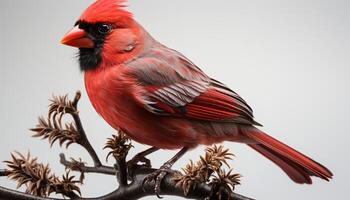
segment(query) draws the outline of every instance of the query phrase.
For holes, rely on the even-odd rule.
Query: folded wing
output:
[[[206,75],[197,67],[185,57],[176,51],[165,48],[151,50],[151,51],[142,57],[127,64],[131,69],[132,74],[142,86],[142,92],[138,93],[137,99],[141,105],[150,112],[159,115],[178,117],[183,117],[195,120],[217,122],[232,122],[242,124],[249,124],[260,125],[253,120],[253,111],[249,106],[240,96],[218,81],[210,78]]]

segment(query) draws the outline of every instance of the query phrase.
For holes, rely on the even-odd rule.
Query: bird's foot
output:
[[[136,168],[141,167],[152,168],[151,161],[144,156],[140,154],[136,154],[132,159],[127,162],[127,167],[128,173],[130,180],[133,176],[133,172]],[[139,164],[140,163],[142,164]]]
[[[127,162],[128,167],[131,167],[136,165],[138,166],[142,166],[150,168],[152,167],[151,165],[151,161],[144,156],[142,155],[137,154],[137,155],[132,158],[132,159]],[[140,165],[138,163],[144,163]]]
[[[146,183],[150,183],[153,181],[155,181],[154,191],[156,195],[159,198],[163,198],[160,196],[161,190],[161,185],[162,181],[164,178],[168,173],[172,173],[171,166],[172,168],[172,165],[168,163],[165,163],[164,165],[160,167],[161,168],[157,170],[150,174],[145,177],[143,181],[143,185]]]

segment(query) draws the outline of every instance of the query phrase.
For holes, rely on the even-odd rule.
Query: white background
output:
[[[231,164],[243,177],[241,186],[237,187],[236,192],[261,200],[327,199],[346,199],[348,194],[350,175],[348,167],[349,161],[349,125],[350,45],[350,2],[345,0],[302,0],[290,1],[264,0],[231,0],[202,1],[188,0],[147,0],[141,1],[131,0],[128,4],[135,17],[153,36],[166,45],[182,52],[211,76],[221,80],[246,99],[255,111],[256,120],[264,125],[263,130],[313,158],[326,166],[334,172],[335,178],[329,183],[315,178],[313,185],[296,185],[278,168],[269,161],[242,144],[225,143],[226,147],[236,154],[236,158]],[[84,91],[82,75],[79,70],[75,57],[76,50],[59,44],[60,39],[67,30],[71,28],[79,15],[92,1],[3,0],[0,3],[0,70],[0,127],[1,133],[0,150],[0,160],[10,159],[10,152],[16,150],[25,153],[29,150],[44,163],[49,163],[56,173],[63,173],[63,168],[58,161],[58,153],[66,152],[68,156],[80,157],[91,163],[87,154],[79,147],[74,145],[67,151],[56,146],[49,150],[47,142],[31,138],[28,129],[35,125],[37,116],[46,114],[48,99],[52,94],[73,94],[78,88],[84,92],[80,106],[81,116],[89,137],[101,158],[107,154],[102,149],[106,140],[114,131],[95,112],[91,106]],[[110,192],[116,187],[114,178],[100,175],[88,175],[82,191],[84,196],[93,197]],[[150,157],[157,167],[168,159],[176,152],[170,151],[160,151]],[[202,146],[189,153],[174,166],[178,169],[182,167],[191,159],[196,159],[204,151]],[[13,188],[16,184],[0,177],[0,185]],[[146,146],[135,144],[136,148],[133,152],[142,151]],[[180,199],[173,196],[166,199]],[[2,162],[0,168],[5,166]]]

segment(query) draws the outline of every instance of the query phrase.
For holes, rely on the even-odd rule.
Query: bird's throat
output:
[[[79,49],[79,55],[78,53],[80,68],[82,71],[93,70],[97,68],[101,62],[102,61],[101,50],[100,48],[90,48],[92,49],[86,48],[83,48]]]

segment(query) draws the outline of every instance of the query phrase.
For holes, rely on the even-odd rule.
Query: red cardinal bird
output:
[[[138,142],[152,146],[145,154],[154,152],[158,149],[182,149],[177,155],[164,164],[155,176],[168,169],[188,150],[201,144],[208,145],[225,141],[239,142],[246,144],[276,164],[296,183],[312,183],[311,176],[316,176],[327,181],[332,178],[332,173],[325,167],[299,152],[268,135],[255,127],[261,125],[253,120],[253,112],[249,105],[236,93],[220,82],[211,78],[182,54],[159,43],[139,24],[133,19],[132,14],[124,9],[124,0],[98,0],[85,10],[76,23],[74,28],[66,34],[62,40],[63,44],[79,48],[79,60],[81,69],[85,72],[85,84],[88,95],[93,106],[100,115],[115,129],[124,131],[129,137]]]

